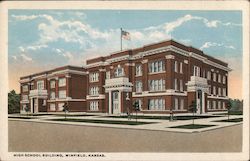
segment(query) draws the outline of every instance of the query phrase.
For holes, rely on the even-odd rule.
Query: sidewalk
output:
[[[39,116],[32,116],[31,119],[27,119],[9,118],[9,120],[29,121],[33,122],[37,122],[57,124],[65,124],[83,126],[107,127],[117,128],[134,129],[149,130],[160,131],[164,131],[181,132],[188,133],[201,132],[231,126],[235,125],[242,124],[242,122],[215,122],[213,121],[226,120],[228,116],[215,117],[209,118],[195,119],[194,122],[195,124],[206,125],[214,125],[216,126],[205,127],[207,128],[193,129],[172,128],[170,127],[185,125],[192,124],[193,119],[187,120],[176,120],[172,121],[159,119],[137,119],[138,122],[152,122],[151,124],[135,125],[128,125],[114,124],[94,123],[80,122],[52,121],[48,119],[60,119],[64,118],[64,116],[48,115],[43,115]],[[105,120],[126,121],[137,121],[134,119],[129,120],[126,118],[118,118],[106,117],[107,115],[106,114],[91,116],[73,116],[74,114],[70,114],[73,115],[71,116],[67,115],[67,118],[74,119],[80,119],[101,120]],[[240,118],[244,118],[243,117],[242,115],[230,115],[230,119]],[[21,115],[8,115],[11,116],[19,116]],[[86,115],[88,115],[87,112]]]

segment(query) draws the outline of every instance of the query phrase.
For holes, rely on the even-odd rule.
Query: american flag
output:
[[[121,32],[122,38],[127,40],[131,40],[130,33],[126,31],[122,30]]]

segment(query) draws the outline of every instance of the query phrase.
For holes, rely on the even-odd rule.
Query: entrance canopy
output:
[[[106,79],[105,82],[104,89],[105,87],[105,92],[107,93],[111,91],[117,90],[119,91],[132,92],[132,86],[133,86],[131,82],[128,81],[130,80],[126,77],[120,77],[118,78]]]

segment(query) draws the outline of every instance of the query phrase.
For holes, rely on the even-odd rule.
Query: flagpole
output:
[[[121,29],[121,33],[120,37],[121,41],[120,39],[121,43],[121,52],[122,50],[122,28],[119,29]]]

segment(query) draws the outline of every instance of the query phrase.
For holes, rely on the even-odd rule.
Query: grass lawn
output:
[[[54,115],[52,114],[44,114],[34,113],[36,114],[31,113],[31,114],[26,115],[28,114],[20,114],[20,116],[41,116]]]
[[[170,127],[170,128],[174,128],[189,129],[196,129],[205,128],[213,126],[216,126],[214,125],[209,125],[195,124],[189,124],[187,125],[183,125]]]
[[[243,120],[243,118],[234,118],[236,119],[231,119],[227,120],[229,119],[215,121],[213,122],[242,122]]]
[[[31,119],[36,117],[26,117],[22,116],[24,117],[18,117],[11,116],[7,117],[10,118],[23,119]]]
[[[230,111],[229,114],[231,115],[243,115],[243,111]],[[228,113],[226,112],[224,113],[219,113],[215,114],[217,113],[213,114],[214,115],[228,115]]]
[[[174,120],[190,120],[194,118],[195,119],[202,119],[206,118],[221,117],[219,116],[174,116],[174,118],[173,116]],[[139,119],[156,119],[165,120],[169,120],[170,118],[170,116],[142,116],[141,115],[137,116],[138,120]],[[127,118],[127,116],[106,116],[104,117],[120,118]],[[134,115],[131,115],[133,116],[129,116],[133,119],[135,119],[137,117]]]
[[[95,116],[97,115],[85,114],[74,114],[76,115],[71,114],[68,114],[65,116],[70,117],[76,117],[89,116]],[[66,115],[64,114],[52,114],[55,116],[64,116]]]
[[[139,125],[148,124],[155,123],[153,122],[144,122],[128,121],[108,120],[101,120],[85,119],[75,119],[67,118],[65,119],[48,119],[51,121],[59,121],[74,122],[92,123],[107,124],[113,124],[128,125]]]

